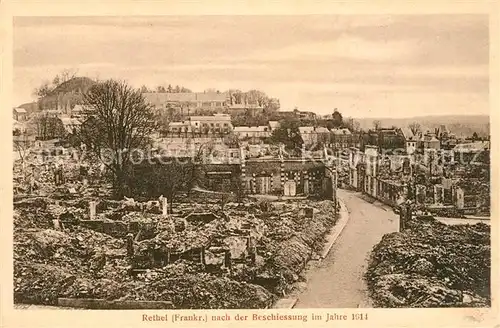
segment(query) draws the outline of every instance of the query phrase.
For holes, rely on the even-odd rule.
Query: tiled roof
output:
[[[323,127],[317,127],[315,130],[316,133],[328,133],[330,132],[327,128]]]
[[[226,93],[143,93],[144,98],[149,103],[158,107],[162,107],[165,103],[170,102],[195,102],[199,101],[206,102],[216,101],[219,102],[223,102],[227,100],[228,96]]]
[[[301,134],[306,133],[313,133],[315,129],[316,128],[309,126],[305,126],[307,127],[299,127],[299,131]]]
[[[204,116],[191,116],[190,119],[192,121],[231,121],[231,117],[229,115],[221,114],[223,115]]]
[[[489,147],[489,142],[474,142],[470,143],[462,144],[457,144],[454,148],[453,150],[456,151],[460,152],[469,151],[479,151],[490,148]]]
[[[81,123],[78,119],[74,118],[66,117],[60,117],[61,121],[62,121],[63,125],[81,125]]]
[[[196,100],[199,101],[218,101],[222,102],[227,100],[228,99],[228,95],[225,93],[196,93]]]
[[[18,107],[13,109],[18,113],[27,113],[26,109]]]
[[[77,104],[73,107],[72,111],[76,111],[75,112],[79,111],[92,110],[93,108],[93,106],[90,106]]]
[[[249,126],[251,127],[245,126],[239,126],[234,128],[234,132],[238,133],[239,132],[267,132],[269,131],[269,127],[265,126]]]
[[[173,127],[174,126],[183,126],[187,124],[184,122],[169,122],[169,126]]]
[[[279,121],[269,121],[269,126],[273,129],[278,128],[280,125]]]
[[[416,141],[416,139],[417,139],[413,133],[410,128],[404,127],[406,128],[401,128],[401,130],[406,141]]]
[[[336,135],[350,135],[351,133],[351,131],[350,130],[346,128],[341,128],[343,129],[333,129],[330,131]]]

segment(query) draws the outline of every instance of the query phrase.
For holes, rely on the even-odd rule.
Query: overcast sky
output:
[[[280,99],[283,109],[311,110],[323,114],[330,113],[337,107],[345,116],[364,117],[406,117],[420,115],[457,114],[488,114],[488,69],[489,55],[488,16],[482,15],[358,16],[309,15],[305,16],[208,16],[15,18],[14,23],[14,103],[19,104],[32,101],[31,91],[45,79],[50,79],[64,68],[78,69],[79,74],[91,77],[126,79],[136,87],[145,84],[153,88],[160,84],[180,84],[197,92],[211,87],[221,90],[236,88],[244,91],[255,88]]]

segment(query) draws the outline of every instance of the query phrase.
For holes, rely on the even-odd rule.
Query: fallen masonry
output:
[[[130,199],[119,201],[106,200],[95,197],[74,195],[62,198],[38,197],[19,197],[14,203],[14,295],[16,303],[55,305],[79,304],[85,307],[127,308],[141,306],[142,302],[166,302],[179,309],[236,308],[268,308],[277,298],[290,291],[292,284],[299,279],[306,262],[322,248],[325,234],[337,222],[332,201],[295,200],[291,201],[245,201],[241,203],[226,203],[222,212],[218,204],[204,203],[176,203],[173,213],[164,214],[161,201],[140,202]],[[164,303],[156,303],[158,308],[164,308]]]
[[[374,247],[370,259],[366,277],[370,294],[377,307],[413,307],[417,308],[440,307],[487,307],[491,305],[490,284],[490,263],[491,251],[490,226],[480,223],[473,225],[448,225],[441,223],[430,217],[416,217],[410,222],[408,229],[398,232],[385,235],[379,244]]]

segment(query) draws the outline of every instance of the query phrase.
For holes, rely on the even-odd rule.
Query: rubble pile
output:
[[[105,265],[114,263],[113,257],[123,257],[123,242],[106,235],[82,228],[77,227],[71,230],[59,231],[48,229],[16,229],[14,233],[14,298],[16,302],[54,305],[57,301],[57,297],[81,295],[73,285],[82,279],[93,280],[94,274],[111,269]],[[127,278],[124,274],[121,279]],[[111,271],[116,272],[115,267]],[[112,290],[111,285],[107,289]]]
[[[277,295],[287,290],[298,277],[308,259],[323,245],[325,233],[336,221],[332,202],[299,201],[257,203],[252,201],[225,204],[223,213],[219,204],[202,204],[176,203],[174,214],[162,215],[157,201],[139,202],[127,198],[121,201],[99,200],[91,196],[60,199],[45,197],[22,198],[14,203],[14,297],[16,303],[56,305],[58,297],[119,299],[126,300],[171,300],[177,308],[264,308],[269,306]],[[90,220],[89,201],[96,201],[95,217]]]
[[[268,286],[273,292],[279,294],[289,291],[292,283],[298,280],[301,272],[310,258],[324,246],[326,233],[335,223],[337,219],[332,201],[323,201],[317,202],[303,201],[305,202],[281,203],[270,203],[270,211],[264,211],[260,216],[266,226],[266,233],[261,241],[264,246],[259,253],[263,258],[265,263],[259,275],[275,282]],[[305,213],[306,209],[313,209],[312,217],[306,217]]]
[[[204,273],[199,274],[186,274],[182,276],[172,278],[160,279],[149,281],[143,286],[135,290],[121,299],[142,300],[171,300],[176,308],[187,309],[225,309],[248,308],[267,308],[274,300],[274,296],[262,287],[257,285],[238,282],[226,277],[220,277]]]
[[[366,277],[371,295],[378,307],[480,307],[489,306],[491,301],[490,290],[490,260],[491,252],[490,229],[488,225],[481,223],[473,225],[446,225],[435,220],[431,217],[424,220],[416,219],[407,230],[385,235],[379,244],[374,247],[370,259]]]

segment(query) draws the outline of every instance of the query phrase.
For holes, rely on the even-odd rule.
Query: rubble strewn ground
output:
[[[110,300],[126,300],[171,301],[176,308],[264,308],[270,306],[276,298],[289,290],[292,283],[297,280],[306,262],[324,243],[324,236],[336,221],[333,202],[305,200],[278,202],[262,202],[246,200],[242,203],[226,203],[222,212],[218,204],[174,203],[174,212],[165,218],[156,202],[140,204],[132,200],[117,201],[103,200],[97,202],[97,212],[93,220],[89,220],[89,201],[95,201],[96,197],[75,195],[62,198],[40,197],[25,197],[19,196],[14,202],[14,303],[56,305],[58,297],[87,298],[102,298]],[[128,254],[127,240],[133,234],[133,255]]]
[[[398,232],[385,235],[380,243],[375,246],[371,255],[366,276],[370,293],[377,307],[481,307],[490,306],[491,299],[490,292],[490,258],[491,254],[490,227],[480,222],[474,225],[446,225],[431,218],[421,219],[417,218],[410,227],[402,232]]]

